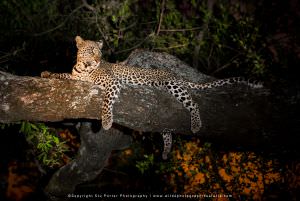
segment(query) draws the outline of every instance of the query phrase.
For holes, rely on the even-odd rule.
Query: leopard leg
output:
[[[41,77],[44,78],[50,78],[65,79],[75,79],[71,76],[73,75],[69,73],[52,73],[48,71],[44,71],[41,73]]]
[[[201,126],[201,121],[200,114],[198,106],[198,104],[193,101],[191,96],[188,91],[179,84],[174,81],[167,81],[163,83],[168,92],[172,95],[181,103],[182,103],[185,108],[190,111],[191,117],[191,130],[193,133],[197,133],[200,130]]]
[[[168,154],[171,152],[172,144],[172,132],[175,130],[171,129],[164,129],[162,133],[163,140],[164,142],[164,146],[162,156],[163,160],[166,160],[168,158]]]
[[[106,130],[110,129],[112,125],[113,121],[113,105],[118,96],[119,92],[120,92],[121,86],[120,82],[118,80],[112,79],[113,80],[109,80],[105,89],[105,93],[102,106],[102,127]]]

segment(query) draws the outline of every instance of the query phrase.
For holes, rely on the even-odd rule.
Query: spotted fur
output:
[[[201,121],[198,104],[193,101],[192,97],[188,91],[188,89],[204,89],[222,86],[229,84],[239,83],[243,83],[253,87],[261,87],[261,85],[249,82],[241,78],[231,78],[215,81],[208,83],[193,83],[176,76],[171,72],[159,69],[140,68],[123,65],[124,64],[109,63],[103,60],[101,50],[103,46],[103,41],[97,41],[83,40],[80,36],[76,36],[75,41],[78,49],[77,56],[77,62],[74,67],[71,74],[65,73],[59,74],[46,71],[41,74],[41,77],[79,80],[91,82],[98,86],[104,90],[104,99],[102,105],[102,113],[101,115],[103,128],[107,130],[112,127],[113,119],[113,105],[123,85],[136,85],[147,86],[166,90],[181,103],[191,113],[191,130],[194,134],[199,131],[201,127]],[[166,134],[162,136],[165,140],[165,150],[169,150],[169,139],[171,139],[170,134]],[[167,154],[164,151],[165,158]]]
[[[164,129],[162,133],[162,135],[164,143],[164,147],[162,155],[162,157],[165,161],[168,157],[169,152],[170,153],[172,146],[172,132],[175,130],[173,129]]]

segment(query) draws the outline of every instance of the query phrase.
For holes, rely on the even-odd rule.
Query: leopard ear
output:
[[[77,48],[80,48],[84,41],[84,39],[79,36],[76,36],[75,39]]]
[[[98,43],[97,41],[97,46],[98,44],[100,50],[101,49],[103,48],[103,41],[101,39]]]

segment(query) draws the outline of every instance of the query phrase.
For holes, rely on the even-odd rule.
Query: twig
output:
[[[159,35],[161,25],[163,17],[165,4],[165,0],[162,0],[161,6],[161,10],[160,15],[158,27],[156,33],[156,35]]]
[[[213,52],[214,47],[214,43],[213,45],[212,43],[209,54],[207,58],[207,69],[209,70],[211,68],[211,64],[210,60]]]
[[[135,45],[130,48],[122,50],[115,52],[115,54],[119,54],[125,52],[130,51],[137,48],[143,44],[148,38],[152,36],[151,34],[149,35],[141,41]]]
[[[242,54],[238,54],[236,55],[229,60],[229,62],[220,67],[214,71],[213,70],[212,75],[216,75],[214,74],[225,69],[231,65],[233,60]]]
[[[152,21],[144,22],[138,23],[141,25],[145,25],[146,23],[146,25],[150,24],[154,24],[158,21],[154,20]]]
[[[103,168],[103,170],[109,172],[117,174],[125,175],[129,175],[123,172],[114,170],[107,168]]]
[[[32,35],[35,36],[40,36],[54,31],[60,28],[68,21],[71,16],[79,10],[85,6],[83,5],[81,5],[75,9],[66,17],[64,21],[55,27],[46,31],[34,34]]]
[[[125,31],[132,28],[132,27],[136,26],[137,22],[133,22],[133,23],[126,27],[122,28],[120,28],[120,31],[124,32]]]
[[[180,29],[160,29],[160,32],[179,32],[192,31],[201,29],[203,27],[196,27],[192,28]]]
[[[195,46],[193,54],[193,67],[198,68],[199,64],[199,62],[198,58],[201,47],[201,43],[203,40],[205,34],[209,29],[209,23],[210,19],[209,19],[202,25],[202,29],[198,34],[196,38],[197,42],[197,44]],[[207,11],[211,13],[213,13],[213,7],[215,3],[215,0],[207,0]]]
[[[86,0],[82,0],[82,2],[84,6],[85,7],[90,10],[93,11],[95,11],[95,8],[92,6],[88,4]]]
[[[193,53],[193,66],[194,68],[198,68],[199,64],[198,59],[201,46],[201,42],[202,42],[204,36],[204,32],[207,30],[207,26],[203,26],[206,28],[204,29],[202,29],[198,34],[196,37],[197,44],[195,46]]]
[[[177,48],[182,47],[184,47],[188,45],[188,43],[183,44],[177,45],[176,45],[168,47],[160,48],[155,48],[152,50],[165,50]]]
[[[107,41],[105,36],[103,32],[98,23],[98,16],[96,10],[93,6],[89,5],[86,0],[82,0],[83,6],[90,10],[94,13],[95,16],[96,26],[102,37],[106,45],[111,52],[112,50],[112,49]]]
[[[19,48],[13,51],[14,52],[6,53],[0,56],[0,63],[4,63],[10,60],[10,57],[17,55],[19,52],[24,50],[23,46],[22,48]],[[2,53],[1,51],[0,53]]]

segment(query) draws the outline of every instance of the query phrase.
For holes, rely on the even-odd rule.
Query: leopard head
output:
[[[78,47],[77,58],[77,62],[82,62],[88,65],[89,66],[98,66],[101,60],[102,54],[101,50],[103,46],[103,41],[95,41],[85,40],[81,37],[80,36],[76,36],[75,38],[77,49]]]

